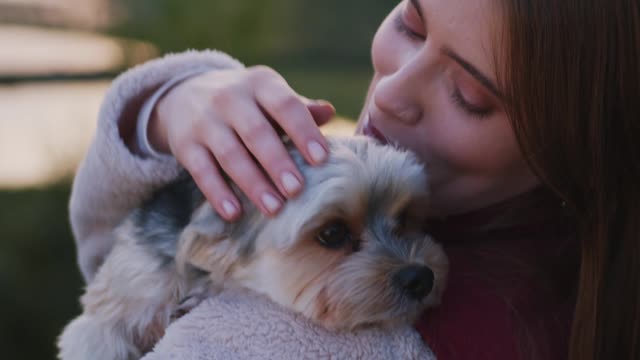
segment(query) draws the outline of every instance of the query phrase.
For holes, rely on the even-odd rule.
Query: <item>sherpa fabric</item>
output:
[[[128,105],[143,94],[149,94],[178,74],[199,69],[217,69],[242,68],[242,64],[223,53],[215,51],[191,51],[180,54],[168,55],[133,68],[119,76],[113,83],[106,95],[99,113],[96,135],[75,177],[70,203],[70,217],[72,228],[78,251],[78,262],[85,280],[89,283],[113,245],[112,231],[132,209],[139,205],[155,189],[172,181],[179,174],[180,168],[175,158],[142,158],[132,154],[121,138],[119,130],[119,124]]]
[[[117,78],[108,92],[100,111],[95,137],[75,177],[70,203],[70,213],[72,228],[78,250],[78,261],[85,280],[89,283],[113,246],[112,230],[155,189],[174,180],[181,170],[176,160],[170,157],[156,158],[144,158],[134,155],[125,144],[119,132],[119,123],[132,100],[151,93],[175,76],[196,69],[218,69],[241,68],[242,64],[225,54],[214,51],[189,52],[167,56],[131,69]],[[388,330],[375,329],[343,334],[331,333],[255,294],[227,290],[209,299],[170,326],[163,338],[145,360],[174,359],[230,360],[261,359],[433,359],[433,355],[423,344],[417,332],[408,326],[400,329]]]
[[[350,333],[333,333],[315,325],[303,317],[286,311],[274,303],[245,291],[227,290],[221,294],[206,301],[170,326],[165,335],[152,352],[145,356],[142,360],[242,360],[265,359],[273,360],[340,359],[384,360],[401,359],[418,359],[435,360],[433,354],[426,348],[417,332],[409,326],[388,330],[377,328],[362,330]]]

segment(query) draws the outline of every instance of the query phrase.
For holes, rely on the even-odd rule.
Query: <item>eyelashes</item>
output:
[[[450,97],[456,106],[469,115],[480,118],[484,118],[490,116],[493,111],[492,107],[484,106],[478,106],[467,101],[462,94],[458,86],[454,86],[450,94]],[[406,25],[402,17],[402,13],[398,12],[393,20],[394,27],[397,32],[407,37],[411,40],[420,41],[425,41],[425,37],[422,35],[413,31],[410,27]]]
[[[454,87],[453,91],[451,93],[451,97],[454,103],[464,111],[469,114],[480,118],[484,118],[490,116],[494,109],[490,107],[483,107],[477,106],[466,101],[462,95],[458,87]]]
[[[402,13],[399,12],[394,18],[394,21],[393,21],[395,29],[400,33],[407,36],[412,39],[417,40],[425,40],[424,36],[413,31],[405,24],[403,19],[402,18]]]

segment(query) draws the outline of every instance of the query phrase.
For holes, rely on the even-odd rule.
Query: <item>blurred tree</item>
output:
[[[370,74],[370,44],[376,30],[386,15],[399,0],[323,0],[147,0],[114,0],[121,11],[121,20],[110,29],[111,33],[121,36],[137,38],[151,42],[157,46],[162,53],[207,48],[219,49],[237,58],[246,64],[267,64],[277,69],[288,79],[293,87],[305,96],[322,98],[332,101],[340,114],[352,118],[358,117]]]
[[[397,4],[399,0],[381,0],[377,1],[357,0],[346,1],[342,0],[300,0],[293,2],[297,9],[292,28],[297,30],[298,35],[292,45],[291,50],[295,57],[304,62],[322,66],[323,63],[330,66],[347,67],[369,65],[370,44],[376,30],[388,12]]]
[[[53,186],[47,189],[18,191],[0,191],[0,228],[2,232],[0,239],[0,342],[4,359],[54,359],[55,350],[55,339],[67,322],[80,311],[78,299],[83,286],[80,274],[76,264],[75,250],[68,223],[67,203],[69,195],[69,185],[64,184]]]
[[[321,0],[190,0],[186,1],[174,0],[118,0],[123,14],[122,20],[111,30],[115,34],[144,39],[153,42],[164,52],[180,51],[191,48],[215,48],[229,53],[247,63],[273,63],[290,66],[324,66],[368,66],[370,40],[383,17],[399,0],[383,0],[374,2],[367,0]]]

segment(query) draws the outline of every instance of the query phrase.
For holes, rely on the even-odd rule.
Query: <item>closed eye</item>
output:
[[[402,15],[403,14],[399,13],[395,16],[394,21],[394,26],[396,30],[397,31],[413,40],[418,40],[422,41],[424,40],[424,36],[414,31],[406,25],[403,19],[402,20]]]

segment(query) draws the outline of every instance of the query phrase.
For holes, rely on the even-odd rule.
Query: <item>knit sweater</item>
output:
[[[191,51],[154,60],[130,70],[117,78],[106,95],[100,111],[95,137],[75,177],[70,203],[71,224],[78,251],[78,261],[85,280],[89,283],[114,244],[113,230],[133,209],[141,204],[155,189],[169,183],[179,175],[181,168],[174,158],[142,158],[133,154],[125,143],[135,126],[132,122],[142,101],[175,75],[196,69],[222,69],[239,68],[244,65],[226,55],[215,51]],[[423,359],[434,358],[416,331],[408,325],[390,330],[371,329],[350,333],[331,333],[255,294],[227,291],[206,301],[194,310],[171,325],[153,352],[147,355],[147,360],[170,359]]]

